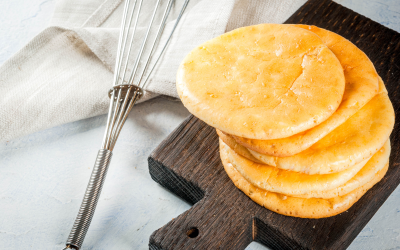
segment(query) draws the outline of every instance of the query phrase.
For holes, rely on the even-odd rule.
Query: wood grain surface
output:
[[[148,159],[150,174],[154,180],[194,206],[190,209],[150,235],[149,249],[245,249],[250,242],[257,241],[273,249],[346,249],[358,234],[398,185],[400,181],[399,126],[397,121],[391,137],[392,150],[389,171],[383,180],[377,184],[346,212],[333,217],[322,219],[305,219],[283,216],[270,211],[256,204],[235,187],[225,172],[219,157],[218,138],[214,129],[191,115],[167,138],[159,146]],[[400,77],[400,34],[348,9],[330,1],[310,0],[285,22],[315,25],[336,32],[354,43],[369,56],[386,85],[397,116],[400,115],[399,81]]]

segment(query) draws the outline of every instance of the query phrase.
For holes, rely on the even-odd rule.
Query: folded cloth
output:
[[[51,26],[40,33],[23,48],[0,67],[0,137],[0,141],[5,141],[43,129],[86,118],[107,113],[109,100],[106,94],[112,85],[113,69],[116,55],[119,31],[123,8],[122,0],[58,0],[52,21]],[[227,31],[243,26],[261,23],[282,23],[303,4],[306,0],[217,0],[191,0],[161,60],[152,74],[146,87],[146,92],[141,102],[161,94],[178,98],[175,87],[175,74],[181,61],[187,53],[200,44]],[[184,0],[176,0],[163,35],[159,44],[162,45],[173,26]],[[142,10],[148,17],[154,7],[154,1],[144,1]],[[138,24],[138,35],[145,31],[147,18],[143,18]],[[137,48],[139,43],[136,39],[133,47]]]

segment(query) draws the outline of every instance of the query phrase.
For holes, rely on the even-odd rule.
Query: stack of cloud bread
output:
[[[220,140],[220,153],[222,162],[227,173],[236,186],[254,201],[268,209],[284,215],[307,218],[319,218],[332,216],[347,210],[384,176],[388,168],[390,149],[389,137],[394,125],[394,111],[384,85],[368,57],[352,43],[337,34],[314,26],[273,24],[261,24],[237,29],[210,40],[191,51],[182,62],[177,75],[177,91],[183,103],[191,113],[217,129]]]

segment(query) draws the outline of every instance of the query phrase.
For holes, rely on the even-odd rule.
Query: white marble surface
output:
[[[100,116],[53,128],[5,143],[0,144],[0,249],[61,249],[64,245],[79,207],[103,135],[106,116]],[[149,178],[146,156],[190,113],[180,103],[159,98],[136,106],[130,115],[117,144],[105,185],[93,222],[82,249],[147,249],[148,240],[151,233],[181,213],[190,208],[188,204],[161,187]],[[10,57],[36,34],[45,28],[51,17],[56,0],[14,0],[12,1],[0,1],[0,64]],[[390,197],[351,245],[348,249],[400,249],[400,189],[398,188]],[[400,1],[396,0],[338,0],[338,2],[382,24],[400,32]],[[253,242],[247,249],[265,249],[265,247]]]

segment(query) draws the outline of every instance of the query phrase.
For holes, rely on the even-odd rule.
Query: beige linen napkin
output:
[[[111,87],[119,30],[123,7],[122,0],[58,0],[52,21],[51,26],[40,33],[23,48],[0,67],[0,141],[5,141],[43,129],[78,120],[106,113],[109,101],[106,93]],[[189,5],[169,45],[146,87],[146,93],[141,102],[161,94],[178,98],[175,87],[175,74],[180,62],[189,51],[201,43],[235,28],[258,23],[282,23],[303,4],[306,0],[191,0]],[[163,44],[184,1],[176,0],[171,16],[160,43]],[[144,0],[143,12],[148,16],[154,4],[154,0]],[[139,24],[139,34],[143,33],[146,26],[145,17]],[[138,46],[136,40],[133,46]]]

